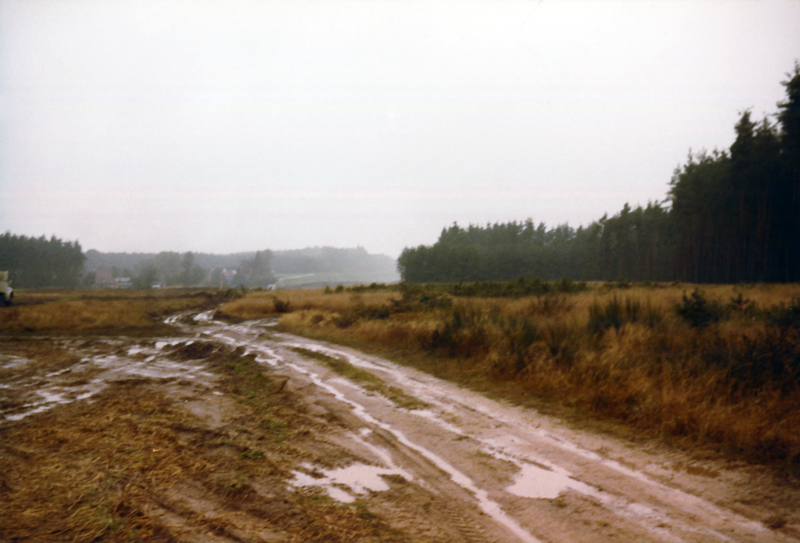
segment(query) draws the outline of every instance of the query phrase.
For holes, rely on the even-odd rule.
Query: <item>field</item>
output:
[[[799,540],[797,363],[798,357],[797,286],[704,287],[647,285],[516,282],[509,284],[452,285],[412,288],[402,285],[283,291],[19,291],[16,305],[0,313],[0,540],[18,541],[398,542],[595,541],[599,538],[629,542],[675,538],[697,543],[726,534],[742,542]],[[559,478],[563,486],[547,495],[514,494],[524,474]],[[420,370],[503,400],[498,403]],[[365,470],[365,480],[336,477]],[[356,348],[336,347],[319,338]]]
[[[308,541],[332,542],[373,537],[375,541],[404,541],[368,513],[361,502],[344,507],[323,496],[291,491],[286,483],[298,461],[316,461],[322,449],[335,458],[333,447],[322,448],[313,436],[323,436],[319,421],[308,415],[303,400],[288,389],[286,377],[272,375],[242,351],[210,342],[190,343],[180,329],[164,323],[166,316],[207,311],[237,293],[175,290],[151,291],[21,291],[16,294],[17,305],[0,312],[0,525],[0,541],[34,542],[145,541],[271,542]]]
[[[191,308],[213,308],[220,303],[238,295],[233,291],[221,292],[198,290],[170,289],[142,291],[113,289],[95,290],[42,289],[38,290],[23,290],[16,293],[15,304],[0,313],[0,335],[48,332],[62,334],[85,334],[96,335],[104,332],[117,334],[152,335],[172,331],[162,322],[165,316]]]
[[[365,349],[514,402],[560,413],[579,424],[588,420],[612,423],[619,431],[755,462],[771,463],[795,472],[800,462],[800,285],[748,285],[728,286],[596,284],[580,285],[558,283],[515,289],[513,283],[475,288],[462,285],[311,290],[252,293],[222,306],[223,312],[241,319],[280,314],[280,329]]]

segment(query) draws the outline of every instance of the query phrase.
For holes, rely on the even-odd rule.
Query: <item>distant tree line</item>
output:
[[[608,280],[620,278],[659,281],[675,280],[715,283],[746,282],[788,282],[800,280],[800,64],[784,84],[788,99],[778,104],[777,124],[766,118],[756,123],[746,110],[735,125],[736,139],[728,151],[690,153],[687,162],[673,173],[667,200],[633,208],[626,204],[616,216],[605,216],[586,227],[572,228],[565,224],[549,229],[542,223],[536,225],[531,221],[461,227],[457,223],[443,230],[435,245],[404,249],[397,262],[402,279],[409,283],[510,280],[519,277],[534,277],[550,280],[566,277],[582,280]]]
[[[38,238],[16,235],[6,232],[0,236],[0,270],[7,270],[15,288],[70,287],[80,285],[85,257],[78,242],[65,242],[53,236],[49,239],[43,236]]]
[[[363,247],[353,248],[310,247],[305,249],[281,251],[263,250],[220,255],[203,253],[184,253],[172,252],[150,253],[104,253],[94,250],[87,251],[85,269],[87,276],[87,286],[92,284],[98,270],[109,272],[112,278],[127,277],[132,279],[132,286],[146,289],[155,284],[166,286],[188,286],[205,285],[217,287],[266,287],[276,283],[279,275],[306,274],[329,272],[369,272],[378,276],[396,273],[396,261],[388,256],[368,254]]]

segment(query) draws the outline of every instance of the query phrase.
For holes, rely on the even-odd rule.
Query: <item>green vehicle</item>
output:
[[[13,290],[10,286],[10,281],[8,278],[8,271],[0,271],[0,305],[10,306],[13,298]]]

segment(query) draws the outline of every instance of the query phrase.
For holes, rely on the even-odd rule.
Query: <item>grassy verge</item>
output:
[[[366,390],[380,394],[388,399],[399,407],[412,410],[430,407],[426,403],[416,398],[406,395],[401,389],[389,385],[372,373],[361,369],[340,358],[329,356],[315,351],[302,348],[292,348],[292,350],[306,357],[316,359],[335,372],[362,386]]]
[[[565,407],[599,420],[621,424],[635,433],[693,447],[698,446],[751,460],[799,468],[800,460],[800,344],[800,285],[754,285],[697,287],[690,285],[633,285],[623,282],[556,289],[544,288],[539,295],[519,295],[519,289],[540,285],[458,287],[465,295],[455,295],[453,287],[270,292],[288,306],[280,325],[284,330],[377,351],[441,377],[451,379],[525,403],[535,402]],[[254,293],[222,307],[225,312],[249,318],[276,313],[265,294]]]

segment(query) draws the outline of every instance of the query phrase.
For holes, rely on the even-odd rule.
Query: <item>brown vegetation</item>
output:
[[[800,348],[800,285],[707,286],[697,291],[693,285],[652,285],[623,288],[597,284],[585,291],[508,299],[452,296],[426,288],[369,289],[361,292],[283,291],[277,296],[290,305],[289,313],[282,315],[280,326],[288,331],[376,350],[435,374],[493,391],[520,402],[568,406],[576,412],[623,423],[640,434],[695,446],[699,445],[758,461],[800,465]],[[271,298],[276,294],[254,293],[221,307],[227,314],[250,318],[275,313]]]
[[[146,291],[98,290],[87,291],[49,290],[22,290],[15,295],[15,305],[0,311],[0,333],[41,332],[96,332],[101,330],[118,332],[123,330],[141,333],[162,333],[166,330],[162,321],[166,316],[189,309],[214,307],[222,301],[231,299],[235,294],[173,289]]]

